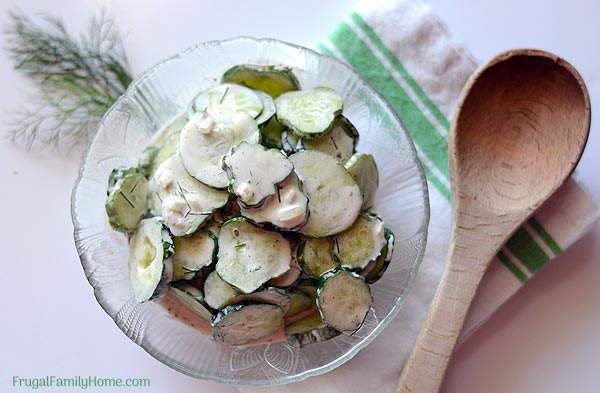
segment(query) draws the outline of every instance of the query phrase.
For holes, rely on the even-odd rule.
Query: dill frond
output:
[[[8,13],[10,24],[5,33],[7,39],[6,48],[16,70],[33,82],[34,91],[26,99],[22,108],[14,112],[7,137],[16,143],[30,149],[37,147],[43,148],[51,146],[58,149],[65,146],[72,147],[85,143],[90,139],[104,113],[126,89],[132,79],[121,36],[113,20],[103,11],[91,18],[86,32],[77,37],[70,34],[61,19],[50,15],[42,15],[39,22],[35,22],[20,11],[13,10]]]

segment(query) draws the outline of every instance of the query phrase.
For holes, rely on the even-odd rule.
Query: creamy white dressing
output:
[[[226,204],[228,199],[228,193],[211,188],[199,182],[188,174],[182,166],[179,155],[175,155],[163,162],[154,175],[154,183],[157,188],[157,196],[161,204],[160,214],[171,231],[175,236],[182,236],[193,232],[209,218],[213,210]]]
[[[260,208],[247,208],[240,204],[241,214],[255,222],[260,223],[270,223],[282,229],[290,229],[295,228],[301,225],[306,221],[308,212],[308,199],[301,189],[297,176],[292,172],[284,182],[280,184],[278,190],[275,195],[270,196]]]
[[[229,183],[227,176],[221,165],[223,157],[232,147],[242,141],[246,141],[250,143],[258,143],[260,135],[256,121],[246,113],[218,114],[210,114],[203,112],[194,114],[182,131],[179,143],[179,150],[183,165],[189,174],[200,181],[210,186],[218,188],[225,188]]]
[[[255,207],[263,203],[268,196],[276,194],[276,186],[288,177],[293,170],[293,166],[286,156],[276,149],[267,149],[261,145],[242,142],[233,148],[228,155],[224,157],[223,165],[230,180],[232,189],[242,203],[248,207]]]

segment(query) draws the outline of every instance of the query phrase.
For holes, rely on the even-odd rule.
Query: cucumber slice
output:
[[[212,271],[207,277],[204,283],[204,288],[205,302],[214,309],[220,309],[232,303],[236,297],[240,294],[236,289],[220,278],[216,271]]]
[[[334,257],[332,252],[333,244],[331,240],[327,238],[322,239],[308,238],[302,242],[298,250],[298,259],[303,270],[306,273],[313,277],[318,278],[328,271],[338,268],[340,266],[338,261]]]
[[[333,89],[321,86],[308,90],[288,92],[281,95],[275,101],[277,116],[278,120],[284,125],[290,128],[299,136],[303,138],[312,138],[317,137],[329,130],[336,116],[342,112],[343,100]]]
[[[292,250],[292,258],[290,264],[290,269],[281,275],[269,280],[268,284],[272,286],[282,288],[291,286],[297,281],[300,276],[302,271],[297,261],[297,252]]]
[[[151,177],[156,171],[161,164],[176,153],[177,153],[181,131],[187,122],[187,116],[181,115],[163,129],[163,131],[159,131],[160,136],[154,142],[155,146],[150,147],[156,151],[156,152],[148,168],[147,176]]]
[[[297,288],[306,294],[312,299],[313,303],[316,302],[317,293],[318,287],[319,282],[317,280],[310,278],[309,278],[301,280],[297,285]]]
[[[202,230],[194,232],[191,236],[181,237],[174,237],[175,252],[173,257],[174,275],[174,280],[189,280],[193,278],[200,269],[211,264],[216,259],[217,245],[216,238],[212,233]]]
[[[302,141],[302,148],[309,150],[317,150],[332,156],[344,164],[354,153],[359,137],[357,130],[344,116],[341,115],[336,118],[330,131],[323,135],[317,138],[309,139]]]
[[[109,175],[108,179],[107,196],[108,196],[113,192],[117,182],[121,180],[125,177],[130,175],[139,174],[140,172],[137,167],[119,167],[113,169]]]
[[[242,218],[236,218],[226,222],[222,225],[218,240],[219,249],[216,270],[221,278],[244,293],[249,293],[254,291],[270,279],[281,275],[290,268],[291,254],[291,248],[289,242],[279,233],[258,228]]]
[[[271,335],[283,327],[284,321],[283,312],[281,308],[275,305],[263,304],[257,304],[255,305],[240,305],[230,306],[222,310],[212,321],[213,331],[213,336],[216,341],[231,345],[241,345]]]
[[[395,236],[393,232],[386,228],[385,231],[385,237],[387,241],[379,256],[375,260],[370,262],[363,270],[360,274],[365,277],[365,281],[369,284],[373,284],[381,278],[385,272],[391,261],[393,253],[395,241]]]
[[[373,156],[367,153],[356,153],[343,165],[352,176],[358,184],[363,196],[363,204],[362,206],[364,209],[372,207],[374,203],[375,195],[379,185],[379,175],[377,166]]]
[[[173,244],[170,234],[162,219],[157,217],[141,220],[137,229],[130,240],[128,263],[131,283],[135,299],[139,302],[144,302],[158,295],[162,288],[172,280],[172,260],[169,258],[174,251]]]
[[[282,140],[282,132],[284,131],[284,127],[277,120],[276,116],[272,116],[268,121],[260,125],[261,142],[265,147],[270,148],[283,149]]]
[[[210,221],[209,222],[206,226],[205,229],[216,239],[217,239],[220,232],[220,227],[222,222],[217,219],[216,216],[220,214],[220,210],[216,210],[213,214]],[[216,259],[216,254],[215,256],[215,261]]]
[[[295,171],[303,185],[303,190],[309,200],[309,217],[307,223],[300,229],[301,233],[311,237],[326,237],[343,231],[352,225],[360,213],[362,202],[360,189],[352,177],[336,159],[324,153],[305,150],[293,154],[290,159],[294,165]]]
[[[274,98],[286,92],[300,89],[300,84],[290,68],[273,66],[265,66],[245,64],[232,67],[223,74],[222,83],[234,83],[265,92]]]
[[[240,202],[240,210],[242,215],[254,222],[260,224],[269,223],[280,229],[287,230],[293,230],[302,226],[308,218],[308,199],[302,191],[300,183],[295,173],[291,173],[286,180],[277,186],[275,195],[268,197],[261,207],[255,208],[246,208]]]
[[[251,143],[259,143],[260,135],[256,122],[246,114],[240,113],[229,116],[224,115],[214,118],[205,113],[198,113],[193,115],[184,128],[180,137],[179,152],[184,166],[190,175],[203,183],[216,188],[226,188],[229,183],[226,173],[222,168],[222,159],[233,146],[243,141]]]
[[[294,153],[297,151],[301,150],[301,146],[300,139],[294,134],[290,131],[283,131],[281,134],[281,139],[282,149],[289,155]]]
[[[289,345],[295,348],[301,348],[309,344],[325,341],[334,337],[340,334],[340,332],[333,328],[325,324],[322,320],[319,312],[315,310],[315,312],[300,320],[293,323],[285,327],[285,333],[287,337],[287,341]]]
[[[156,169],[170,157],[177,153],[181,133],[182,132],[178,131],[173,133],[167,138],[165,140],[158,150],[157,154],[154,159],[152,168],[151,173],[155,173]]]
[[[200,303],[204,303],[204,295],[202,291],[198,288],[190,283],[190,281],[183,281],[179,280],[181,281],[176,281],[172,283],[172,287],[174,287],[184,292],[193,298]]]
[[[276,149],[267,149],[261,145],[242,142],[232,148],[230,152],[223,158],[223,167],[229,179],[231,192],[237,196],[239,201],[246,207],[257,207],[264,203],[267,198],[276,193],[277,186],[287,178],[293,170],[293,166],[286,156]]]
[[[160,149],[155,146],[147,146],[142,153],[138,166],[138,172],[142,174],[147,178],[149,178],[152,176],[154,169],[154,163],[156,158],[159,153]]]
[[[268,288],[263,290],[247,294],[241,294],[232,300],[231,304],[242,303],[262,303],[271,304],[279,306],[282,310],[286,310],[289,308],[291,301],[291,296],[284,290],[277,288]]]
[[[325,276],[318,289],[317,304],[319,311],[324,322],[338,330],[354,332],[360,328],[366,317],[373,301],[369,287],[361,276],[346,270],[341,269]]]
[[[334,254],[340,262],[342,267],[346,267],[350,269],[364,269],[368,263],[378,257],[387,243],[385,236],[383,221],[380,217],[370,213],[362,213],[351,227],[345,231],[337,235],[334,240],[335,245],[334,250]]]
[[[115,183],[109,186],[110,191],[108,195],[105,207],[110,224],[113,229],[124,232],[130,232],[134,231],[142,217],[144,216],[148,208],[148,182],[142,173],[129,173],[125,174],[114,174],[108,183]]]
[[[300,290],[290,290],[288,293],[289,300],[288,305],[284,308],[285,312],[285,317],[293,316],[305,310],[313,305],[313,301],[309,295]]]
[[[227,192],[216,190],[199,182],[188,174],[181,162],[179,155],[175,155],[166,160],[156,171],[153,180],[157,188],[157,196],[160,202],[160,213],[174,236],[184,236],[194,232],[209,219],[211,214],[214,210],[223,206],[227,203],[229,197]]]
[[[258,117],[256,117],[256,122],[260,125],[268,121],[275,115],[276,111],[275,105],[272,97],[267,94],[260,91],[253,91],[258,95],[261,100],[263,107],[262,111]]]
[[[180,287],[173,287],[169,288],[167,296],[171,296],[175,300],[182,304],[196,314],[200,316],[203,320],[211,321],[213,317],[212,313],[204,304],[201,297],[197,293],[196,291],[202,292],[192,286],[188,286],[184,289],[180,289]],[[193,292],[192,288],[197,290]]]
[[[245,113],[253,118],[257,118],[263,111],[263,102],[260,96],[254,90],[235,84],[225,83],[209,89],[200,93],[193,99],[191,107],[190,114],[201,112],[205,112],[213,117],[217,117],[221,114],[234,113]]]

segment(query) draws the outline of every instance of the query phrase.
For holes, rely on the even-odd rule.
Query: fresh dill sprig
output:
[[[33,82],[34,91],[27,96],[25,105],[14,113],[7,137],[28,149],[35,147],[72,147],[87,142],[95,130],[101,117],[125,90],[132,80],[128,62],[123,48],[121,36],[113,20],[103,11],[91,18],[86,33],[77,37],[69,33],[61,19],[51,15],[41,15],[40,21],[34,21],[18,10],[8,11],[10,24],[5,31],[6,49],[15,69]]]

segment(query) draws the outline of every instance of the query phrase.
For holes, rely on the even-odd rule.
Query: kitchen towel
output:
[[[478,63],[465,49],[455,44],[446,26],[425,4],[418,0],[403,0],[389,1],[365,0],[317,47],[322,53],[336,57],[350,65],[376,90],[388,101],[413,139],[428,180],[431,206],[431,219],[426,251],[414,288],[399,315],[376,339],[353,359],[332,372],[293,384],[266,389],[244,388],[243,392],[314,393],[392,392],[402,366],[425,316],[444,269],[451,228],[450,185],[447,157],[447,138],[451,114],[461,90]],[[569,180],[512,237],[495,258],[484,278],[470,311],[460,340],[463,341],[542,267],[582,236],[599,216],[599,209],[574,180]]]

